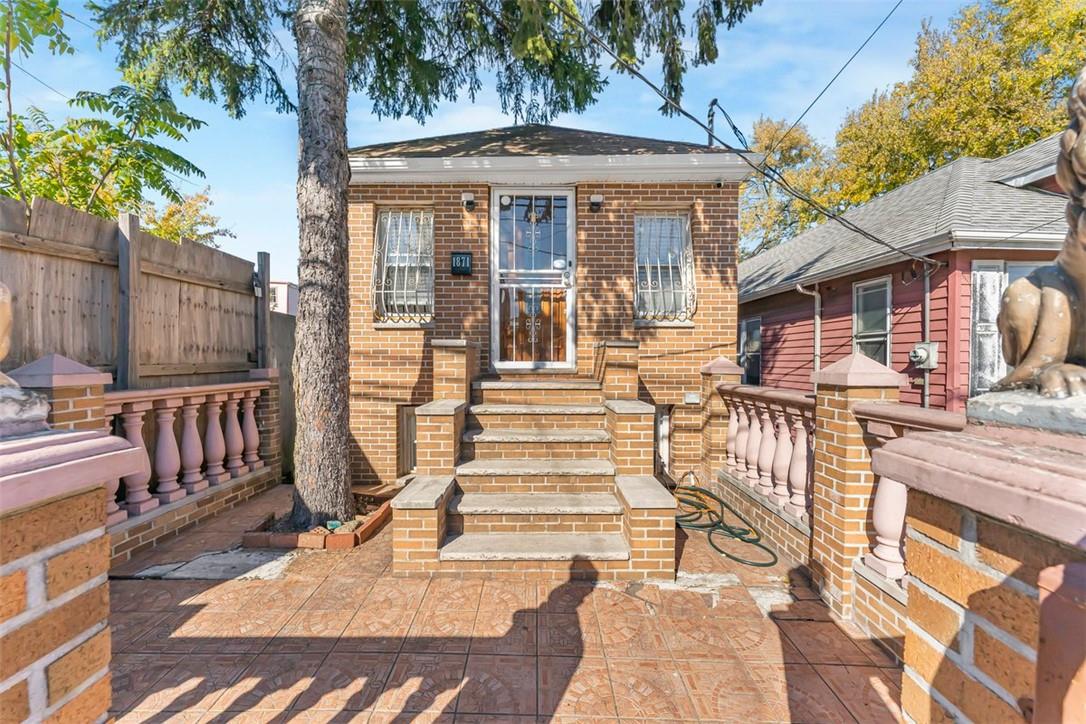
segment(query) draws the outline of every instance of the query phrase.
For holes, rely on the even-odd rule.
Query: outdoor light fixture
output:
[[[470,212],[475,210],[476,204],[474,194],[471,192],[462,192],[461,197],[461,202],[464,209]]]
[[[507,195],[502,195],[500,198],[500,207],[503,209],[509,209],[512,203],[512,198]]]
[[[592,213],[596,213],[601,210],[604,198],[602,194],[592,194],[589,198],[589,208]]]

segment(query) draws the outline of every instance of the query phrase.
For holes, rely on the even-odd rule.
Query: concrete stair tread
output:
[[[479,415],[500,414],[513,415],[596,415],[605,413],[605,408],[601,405],[573,404],[518,404],[483,403],[472,405],[469,410],[472,414]]]
[[[473,389],[482,390],[600,390],[601,386],[599,382],[589,379],[571,379],[569,380],[477,380],[472,383]]]
[[[466,493],[452,499],[449,504],[448,511],[455,514],[467,515],[472,514],[530,514],[547,515],[574,514],[620,514],[624,511],[622,505],[614,495],[607,493]]]
[[[459,560],[472,561],[535,560],[539,561],[558,560],[629,560],[630,554],[629,548],[622,534],[545,533],[541,534],[464,534],[448,538],[439,551],[440,560]]]
[[[461,464],[455,468],[456,475],[492,475],[496,476],[559,475],[571,476],[582,475],[589,476],[614,475],[615,471],[614,465],[610,461],[594,459],[581,460],[549,459],[515,459],[487,460],[472,460]]]
[[[606,430],[550,429],[489,429],[485,430],[473,429],[466,430],[463,436],[463,440],[470,443],[489,442],[546,443],[577,443],[608,442],[611,438]]]

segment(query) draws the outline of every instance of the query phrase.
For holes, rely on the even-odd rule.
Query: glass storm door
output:
[[[493,271],[491,305],[492,356],[496,368],[525,368],[570,367],[574,365],[575,248],[574,197],[571,190],[537,189],[496,189],[492,201],[493,216],[492,245]]]

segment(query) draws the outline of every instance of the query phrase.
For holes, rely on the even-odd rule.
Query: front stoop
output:
[[[600,384],[593,379],[543,379],[481,380],[472,383],[474,404],[454,410],[459,422],[444,426],[417,444],[439,449],[442,461],[452,452],[455,464],[443,469],[452,475],[419,475],[393,501],[393,571],[398,575],[449,575],[568,579],[673,579],[675,558],[675,499],[651,473],[653,454],[653,407],[633,400],[604,400]]]

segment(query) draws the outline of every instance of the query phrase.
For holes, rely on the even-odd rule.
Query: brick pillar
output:
[[[701,464],[698,473],[701,485],[708,487],[716,478],[716,471],[726,468],[726,443],[728,428],[728,411],[723,399],[717,391],[718,386],[722,384],[739,384],[744,368],[721,356],[702,367],[701,435],[702,439]]]
[[[283,448],[280,409],[279,368],[267,368],[250,370],[250,379],[267,380],[271,383],[257,398],[254,411],[260,438],[258,453],[265,466],[276,470],[275,479],[280,477],[283,459]]]
[[[851,617],[853,590],[853,563],[869,550],[871,541],[868,521],[875,488],[870,453],[862,427],[851,410],[855,403],[877,401],[898,402],[900,385],[905,383],[906,377],[856,352],[812,375],[817,387],[817,399],[815,416],[815,465],[813,477],[812,539],[810,565],[814,581],[825,601],[836,614],[845,618]]]
[[[109,422],[105,417],[104,396],[105,386],[112,383],[112,376],[57,354],[50,354],[8,373],[21,387],[39,392],[47,398],[50,408],[47,420],[53,430],[82,431],[106,429]]]
[[[601,384],[604,400],[637,400],[639,395],[639,345],[638,341],[609,340],[596,343],[602,347],[603,363]]]
[[[454,399],[444,399],[421,405],[416,410],[416,474],[421,475],[452,475],[459,457],[461,438],[463,433],[466,402]]]
[[[432,340],[433,356],[433,400],[458,400],[464,402],[471,402],[471,383],[478,374],[478,344],[462,339]]]
[[[392,565],[394,574],[399,575],[435,571],[439,567],[438,552],[445,538],[447,505],[456,488],[451,477],[417,477],[392,501],[393,523]]]
[[[654,475],[654,435],[655,413],[653,406],[637,400],[606,400],[605,405],[606,411],[607,429],[611,437],[611,460],[615,467],[617,475]]]

